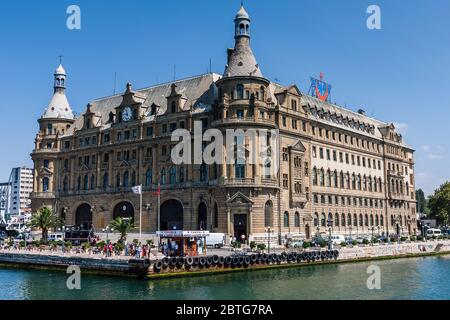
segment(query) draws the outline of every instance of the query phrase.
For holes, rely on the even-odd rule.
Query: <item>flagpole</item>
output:
[[[139,221],[140,229],[140,242],[142,245],[142,192],[143,194],[142,189],[142,184],[140,187],[140,223]]]

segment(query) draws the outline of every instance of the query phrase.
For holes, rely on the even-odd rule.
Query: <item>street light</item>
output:
[[[268,253],[270,253],[270,241],[271,233],[273,232],[272,227],[268,226],[270,227],[265,228],[265,230],[268,234]]]
[[[350,241],[354,240],[352,238],[352,228],[353,230],[352,226],[349,226],[348,230],[349,228],[349,235]]]
[[[327,225],[329,229],[329,235],[328,248],[329,250],[333,250],[332,232],[333,220],[330,216],[327,221]]]
[[[105,227],[107,228],[102,229],[103,232],[106,232],[107,237],[106,238],[106,242],[108,245],[109,239],[109,232],[114,232],[114,228],[112,228],[109,226]]]

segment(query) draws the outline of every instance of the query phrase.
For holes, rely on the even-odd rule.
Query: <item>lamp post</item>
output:
[[[352,226],[349,226],[349,235],[350,241],[354,240],[352,238],[352,228],[353,230]]]
[[[107,228],[102,229],[103,232],[106,232],[106,242],[108,245],[109,239],[109,232],[114,232],[114,229],[109,226],[105,227]]]
[[[333,221],[331,217],[329,217],[327,221],[327,225],[329,229],[329,233],[328,248],[329,250],[333,250],[332,232]]]
[[[270,227],[265,228],[265,230],[268,234],[268,252],[270,255],[270,244],[271,232],[273,232],[272,227],[268,226]]]

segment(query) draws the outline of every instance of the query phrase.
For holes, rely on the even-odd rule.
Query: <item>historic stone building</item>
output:
[[[239,238],[242,234],[261,242],[267,235],[267,228],[271,227],[273,239],[283,240],[289,237],[310,237],[319,232],[328,232],[331,223],[334,232],[346,234],[395,233],[414,234],[416,227],[413,150],[405,144],[393,125],[365,116],[363,111],[354,112],[301,92],[295,85],[285,87],[270,81],[264,77],[250,46],[250,18],[242,6],[235,18],[235,46],[227,52],[227,64],[223,76],[211,73],[137,90],[129,84],[123,94],[92,101],[81,116],[75,117],[66,98],[66,73],[61,65],[56,69],[53,99],[39,121],[40,127],[32,157],[34,162],[34,192],[32,196],[33,212],[43,206],[51,207],[68,223],[96,229],[104,228],[115,216],[132,217],[139,223],[139,195],[132,193],[131,186],[143,185],[143,229],[147,232],[178,229],[219,231]],[[250,164],[244,159],[235,163],[176,165],[171,162],[171,150],[177,142],[171,142],[171,133],[181,128],[193,131],[195,121],[201,121],[202,130],[214,128],[224,132],[228,129],[279,129],[277,138],[279,161],[279,170],[274,174],[267,169],[272,163]],[[247,138],[241,143],[246,149],[249,142]],[[156,194],[160,183],[160,200]]]

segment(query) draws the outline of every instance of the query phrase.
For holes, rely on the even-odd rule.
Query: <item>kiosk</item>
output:
[[[206,237],[209,236],[209,231],[192,231],[172,230],[170,231],[157,231],[156,234],[160,239],[160,246],[159,250],[166,256],[193,256],[206,255]]]

